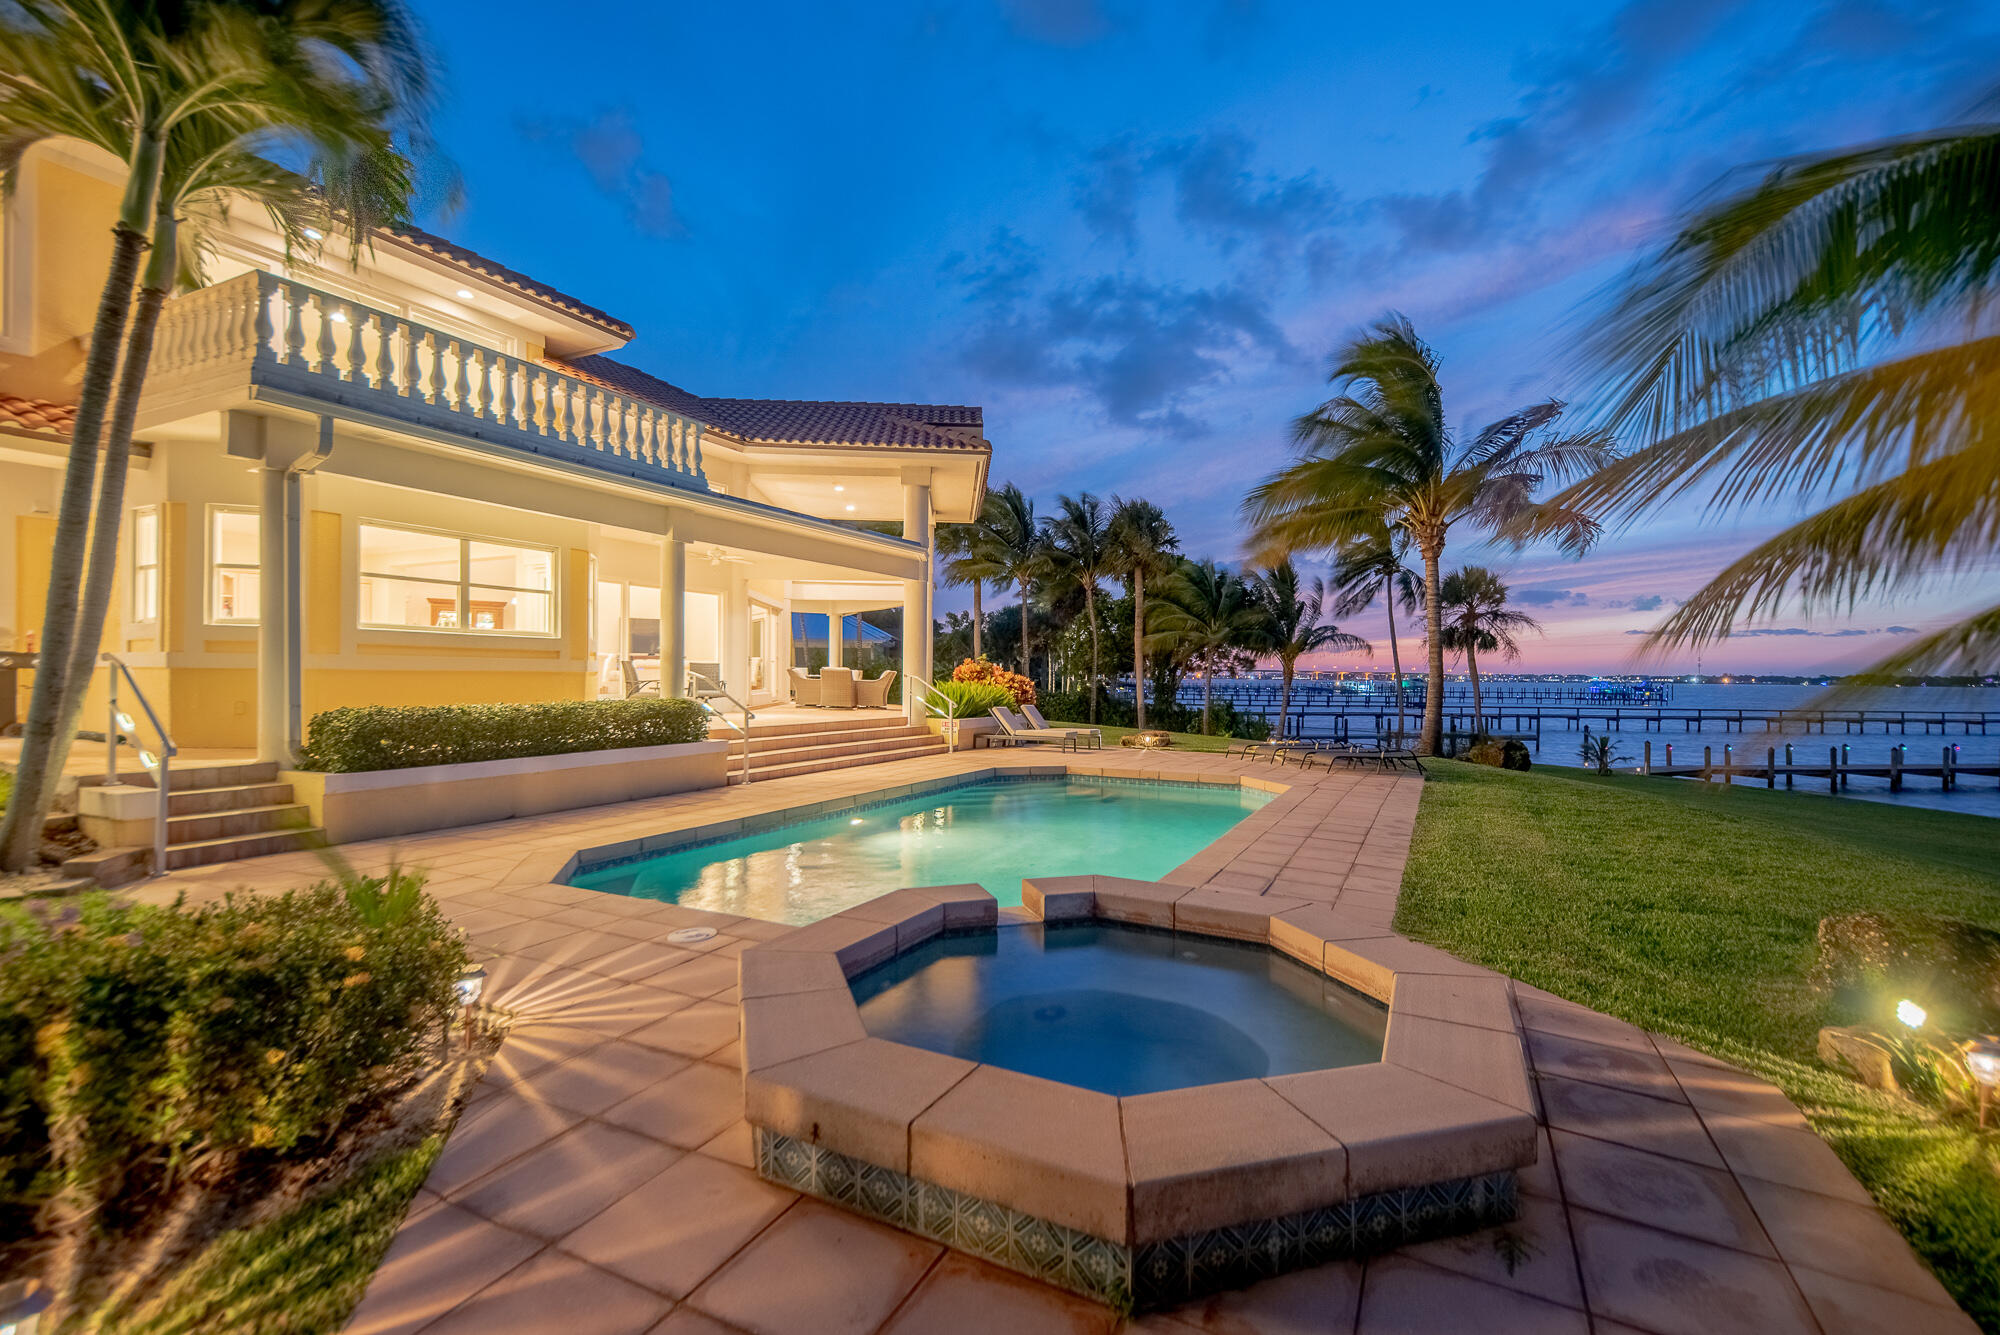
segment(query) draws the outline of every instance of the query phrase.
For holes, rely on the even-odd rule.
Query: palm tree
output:
[[[1197,667],[1203,678],[1202,733],[1207,736],[1211,729],[1213,672],[1230,654],[1255,644],[1262,612],[1243,579],[1213,561],[1183,561],[1164,584],[1154,640]]]
[[[1252,578],[1250,587],[1261,614],[1256,647],[1280,660],[1282,676],[1281,700],[1276,736],[1284,737],[1297,659],[1306,653],[1324,651],[1373,653],[1367,640],[1340,630],[1337,625],[1322,622],[1327,592],[1324,581],[1316,578],[1308,586],[1302,585],[1292,561],[1285,560]]]
[[[1405,700],[1396,627],[1397,603],[1410,613],[1422,606],[1422,575],[1405,564],[1409,542],[1407,534],[1384,527],[1373,535],[1343,544],[1337,551],[1329,585],[1338,592],[1331,611],[1337,617],[1351,617],[1367,610],[1380,595],[1385,605],[1397,717],[1396,735],[1400,741],[1405,732]]]
[[[1735,560],[1651,634],[1652,649],[1724,639],[1738,621],[1798,604],[1809,613],[1987,567],[2000,522],[2000,336],[1952,336],[1979,327],[2000,282],[2000,130],[1987,103],[1984,122],[1791,158],[1691,211],[1667,246],[1633,270],[1587,344],[1588,365],[1612,398],[1607,420],[1651,442],[1553,499],[1625,523],[1657,504],[1703,492],[1717,513],[1814,501],[1816,511]],[[1889,676],[1987,670],[2000,652],[2000,604],[1915,640],[1871,670]],[[1532,536],[1541,526],[1532,515],[1518,530]]]
[[[1145,670],[1146,580],[1149,575],[1158,581],[1174,571],[1179,542],[1172,526],[1158,506],[1141,498],[1125,499],[1113,495],[1109,537],[1113,562],[1119,574],[1130,579],[1133,592],[1133,662],[1136,727],[1146,729]]]
[[[1064,495],[1057,497],[1058,511],[1046,524],[1050,569],[1055,579],[1082,592],[1090,637],[1089,722],[1098,722],[1101,673],[1100,632],[1096,603],[1100,581],[1119,572],[1110,532],[1111,513],[1093,493],[1084,492],[1075,497]]]
[[[1467,566],[1446,577],[1439,590],[1444,612],[1440,647],[1466,654],[1473,699],[1473,733],[1478,736],[1483,726],[1483,703],[1477,659],[1478,652],[1497,653],[1508,660],[1519,656],[1518,634],[1529,631],[1541,633],[1541,626],[1532,617],[1507,607],[1508,587],[1486,567]]]
[[[970,630],[971,658],[983,656],[983,589],[986,582],[1001,583],[1008,577],[999,535],[1004,523],[1001,513],[1002,502],[999,495],[989,492],[984,498],[979,516],[971,523],[939,526],[936,535],[938,555],[942,562],[946,585],[954,587],[970,587],[972,599]]]
[[[1036,514],[1034,504],[1015,483],[1007,483],[997,495],[990,494],[991,522],[992,559],[1000,573],[995,579],[1015,585],[1019,590],[1021,621],[1021,672],[1032,680],[1031,607],[1035,588],[1048,572],[1048,546],[1043,526]]]
[[[57,524],[39,658],[12,800],[0,833],[0,869],[31,866],[95,660],[115,574],[118,531],[132,428],[160,306],[202,248],[177,244],[189,213],[214,210],[226,195],[246,195],[272,210],[286,236],[303,238],[302,213],[344,204],[365,222],[383,200],[398,214],[410,188],[405,162],[393,145],[397,126],[428,97],[427,66],[414,29],[393,0],[214,1],[178,6],[128,6],[105,0],[23,0],[0,26],[0,187],[11,191],[22,157],[34,144],[60,135],[84,139],[126,162],[127,174],[107,277],[86,358]],[[140,257],[152,247],[113,403],[113,374],[132,311]],[[314,164],[304,176],[281,171],[261,155],[288,151]],[[108,444],[93,538],[91,513],[100,444]]]
[[[1335,352],[1328,380],[1345,390],[1296,420],[1299,459],[1255,487],[1243,505],[1260,551],[1272,558],[1299,551],[1332,550],[1390,527],[1406,532],[1423,559],[1429,681],[1418,751],[1435,754],[1441,728],[1443,656],[1438,585],[1441,558],[1450,530],[1460,524],[1491,532],[1524,514],[1544,480],[1568,481],[1601,467],[1615,457],[1608,434],[1597,430],[1563,437],[1551,429],[1564,407],[1556,400],[1539,403],[1489,425],[1468,443],[1459,443],[1447,426],[1435,355],[1400,315],[1388,317]],[[1580,509],[1539,506],[1545,531],[1574,553],[1585,550],[1597,532],[1597,524]]]

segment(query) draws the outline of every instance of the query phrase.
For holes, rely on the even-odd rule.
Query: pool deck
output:
[[[1423,782],[1418,776],[1296,770],[1209,754],[1107,750],[1077,755],[1030,750],[965,752],[344,847],[354,865],[374,870],[394,859],[433,869],[429,886],[488,962],[490,1001],[515,1013],[515,1024],[348,1326],[355,1335],[562,1332],[566,1335],[843,1335],[1002,1332],[1325,1332],[1422,1335],[1695,1335],[1976,1331],[1799,1112],[1776,1088],[1693,1050],[1523,984],[1505,981],[1526,1037],[1540,1124],[1540,1161],[1521,1175],[1522,1214],[1513,1226],[1294,1273],[1139,1321],[768,1183],[753,1174],[742,1107],[736,955],[791,928],[551,884],[577,849],[811,804],[895,795],[899,787],[977,771],[1026,767],[1164,778],[1243,777],[1287,791],[1165,880],[1322,903],[1389,933]],[[172,874],[137,891],[148,900],[307,884],[325,873],[312,855],[289,854]],[[1441,973],[1502,979],[1410,942],[1411,973],[1429,953]],[[667,945],[666,934],[686,925],[714,925],[719,935],[691,950]]]

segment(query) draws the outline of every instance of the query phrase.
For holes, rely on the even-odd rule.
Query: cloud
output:
[[[957,251],[947,256],[941,266],[944,273],[962,286],[971,300],[986,303],[1012,302],[1026,296],[1042,269],[1042,262],[1037,252],[1008,226],[995,227],[984,252],[976,256]]]
[[[1087,154],[1072,184],[1072,200],[1079,214],[1097,238],[1119,242],[1132,252],[1139,243],[1140,204],[1153,184],[1163,184],[1171,191],[1173,215],[1186,231],[1228,253],[1249,238],[1279,257],[1309,245],[1312,238],[1344,219],[1339,194],[1311,171],[1288,176],[1254,169],[1255,145],[1239,131],[1220,127],[1200,135],[1145,144],[1128,134],[1105,142]]]
[[[1884,633],[1903,636],[1919,634],[1920,632],[1915,628],[1898,625],[1893,625],[1886,628]]]
[[[1090,399],[1105,419],[1115,425],[1162,430],[1182,438],[1207,434],[1210,426],[1189,408],[1201,391],[1228,380],[1238,360],[1287,358],[1296,354],[1271,316],[1265,295],[1237,284],[1189,287],[1118,276],[1103,276],[1057,287],[1030,299],[987,297],[985,318],[975,328],[961,355],[968,368],[996,382],[1033,387],[1074,389]]]
[[[530,143],[549,145],[570,153],[583,168],[600,195],[621,206],[632,225],[645,236],[664,239],[686,236],[687,228],[678,212],[670,178],[645,160],[646,144],[627,107],[604,110],[588,121],[557,118],[519,121],[517,131]]]
[[[1538,607],[1587,605],[1589,601],[1588,595],[1581,591],[1543,587],[1511,590],[1512,599],[1527,605]]]
[[[1667,600],[1661,595],[1639,595],[1629,599],[1618,599],[1608,600],[1602,604],[1605,608],[1616,609],[1627,609],[1641,612],[1659,610]]]

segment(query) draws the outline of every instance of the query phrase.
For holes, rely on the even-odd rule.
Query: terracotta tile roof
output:
[[[990,445],[982,438],[983,412],[978,406],[838,401],[829,402],[701,397],[631,366],[597,354],[549,364],[621,392],[682,414],[750,442],[780,444],[836,444],[990,452]]]
[[[377,229],[379,235],[442,259],[596,324],[627,341],[636,333],[632,326],[597,308],[539,282],[496,261],[446,239],[413,227]]]
[[[72,429],[77,406],[14,395],[0,392],[0,427],[55,436],[68,436]]]

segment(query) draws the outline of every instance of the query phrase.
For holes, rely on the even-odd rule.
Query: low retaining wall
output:
[[[381,838],[724,786],[726,780],[727,742],[706,741],[686,744],[606,750],[495,761],[351,773],[283,771],[280,779],[293,785],[295,800],[310,806],[312,821],[335,843]]]

